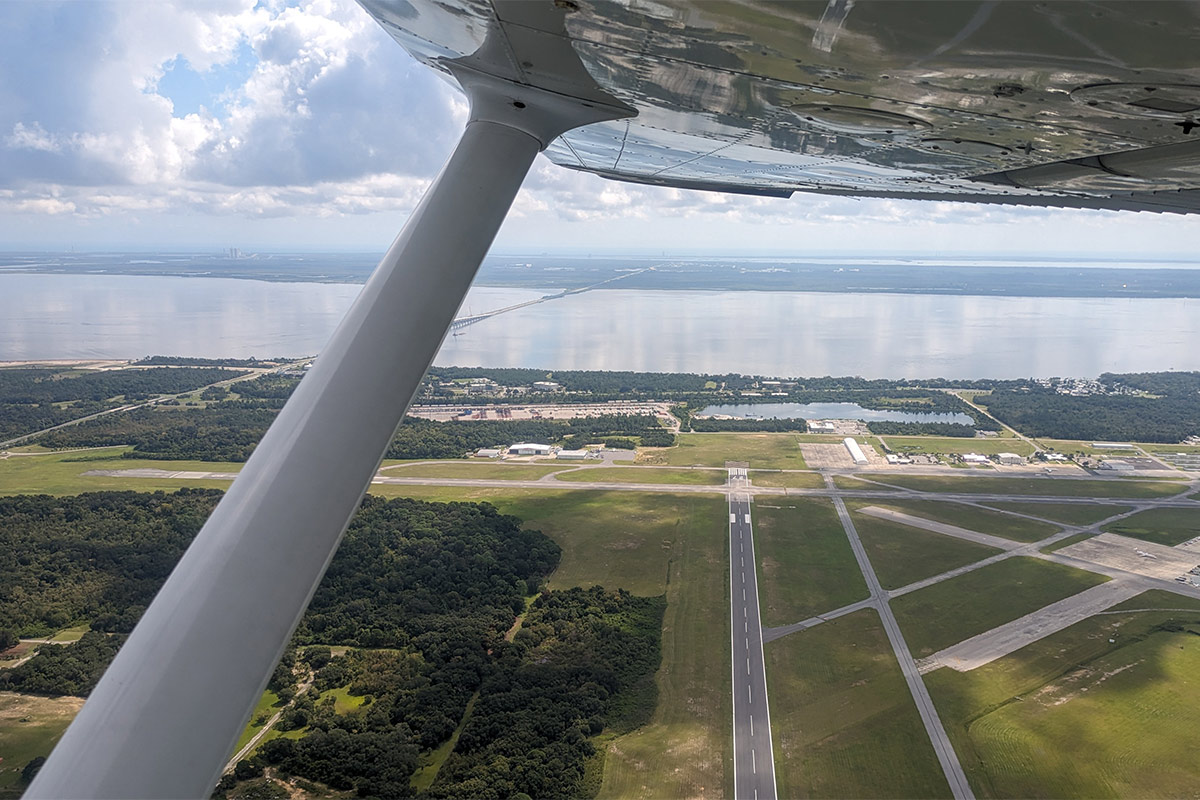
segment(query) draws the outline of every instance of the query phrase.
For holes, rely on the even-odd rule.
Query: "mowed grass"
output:
[[[1069,797],[1192,797],[1200,780],[1200,726],[1195,725],[1195,698],[1200,684],[1200,602],[1163,591],[1150,591],[1114,607],[1131,613],[1097,615],[966,674],[944,668],[925,675],[925,681],[978,797],[1064,798]],[[1195,610],[1187,611],[1135,611],[1154,608]]]
[[[404,463],[385,465],[381,471],[384,476],[397,477],[529,480],[536,480],[546,475],[566,469],[570,469],[572,465],[565,463],[543,465],[525,463],[511,464],[490,461],[455,461]]]
[[[1169,481],[1100,480],[1066,479],[1047,477],[1034,478],[959,476],[916,476],[871,474],[866,477],[904,488],[937,493],[970,493],[1117,498],[1152,498],[1169,496],[1180,493],[1184,487]]]
[[[1164,508],[1149,509],[1102,526],[1104,531],[1169,546],[1177,545],[1200,536],[1200,512],[1190,508]]]
[[[881,437],[894,452],[901,453],[930,453],[953,454],[978,453],[985,455],[993,455],[1001,453],[1015,453],[1022,456],[1031,456],[1036,448],[1022,440],[1014,437],[1006,438],[925,437],[919,436],[900,436],[886,435]]]
[[[639,450],[639,462],[675,466],[710,466],[723,467],[726,461],[749,462],[751,469],[805,469],[806,465],[800,451],[797,434],[785,433],[692,433],[677,435],[675,447]]]
[[[250,719],[233,750],[233,754],[239,752],[264,726],[267,720],[283,707],[279,704],[279,698],[272,690],[266,690],[262,696],[251,714]],[[264,718],[263,722],[258,724],[258,720]]]
[[[897,487],[872,482],[868,480],[864,480],[853,476],[841,475],[835,475],[833,478],[834,484],[838,489],[858,490],[881,491],[898,491]]]
[[[0,795],[17,796],[22,789],[21,772],[25,765],[37,756],[47,756],[83,704],[83,698],[71,697],[53,698],[7,692],[0,692],[0,778]]]
[[[862,501],[852,504],[848,503],[856,529],[882,586],[886,589],[895,589],[989,557],[1003,551],[992,547],[858,513],[855,509],[874,504]]]
[[[1108,580],[1105,576],[1031,557],[1013,557],[893,599],[891,605],[911,652],[915,658],[921,658]]]
[[[872,505],[931,520],[1019,542],[1036,542],[1058,532],[1059,527],[1049,523],[1026,519],[961,503],[918,500],[881,500],[868,503],[860,501],[859,506]]]
[[[988,507],[1025,514],[1069,525],[1085,526],[1093,524],[1103,519],[1130,511],[1134,507],[1125,505],[1101,504],[1066,503],[1006,502],[987,502]]]
[[[44,452],[33,455],[13,455],[0,459],[0,495],[37,494],[67,495],[90,491],[123,490],[148,491],[162,490],[173,491],[185,486],[223,489],[229,486],[230,480],[204,480],[83,475],[92,470],[126,470],[151,468],[172,471],[237,472],[244,466],[239,463],[132,459],[122,458],[121,454],[132,448],[116,447],[81,451]]]
[[[624,483],[700,485],[724,485],[727,479],[727,472],[722,469],[679,469],[629,466],[631,467],[593,467],[564,472],[556,476],[556,480],[570,482],[591,482]]]
[[[752,485],[768,487],[793,488],[825,488],[826,485],[823,478],[820,474],[808,472],[752,470],[749,474],[750,480]]]
[[[753,509],[755,555],[758,561],[761,614],[764,626],[777,626],[796,622],[866,598],[868,590],[832,503],[825,499],[795,499],[785,502],[774,498],[758,500]],[[735,561],[742,554],[734,553]]]
[[[847,798],[948,797],[950,792],[875,609],[866,609],[768,643],[765,647],[778,796],[782,798],[823,797]]]

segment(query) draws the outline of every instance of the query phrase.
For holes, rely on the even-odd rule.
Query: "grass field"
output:
[[[233,752],[237,752],[247,744],[262,728],[264,724],[256,724],[258,720],[264,718],[263,723],[275,713],[280,710],[278,697],[272,690],[266,690],[251,714],[249,722],[235,745]]]
[[[956,454],[975,453],[990,455],[1009,452],[1024,456],[1032,455],[1035,448],[1021,439],[1013,437],[978,438],[906,436],[885,435],[881,437],[895,453],[927,453]]]
[[[1200,453],[1200,445],[1167,444],[1157,443],[1146,443],[1138,445],[1149,453],[1164,454],[1171,454],[1184,453],[1193,454]]]
[[[1115,498],[1151,498],[1168,496],[1180,493],[1184,487],[1169,481],[1059,479],[1046,477],[1035,478],[959,476],[929,476],[869,474],[864,477],[909,489],[940,493],[974,493]]]
[[[119,490],[153,491],[161,489],[171,492],[183,486],[227,489],[230,481],[86,476],[82,473],[94,470],[119,470],[153,468],[174,471],[237,472],[243,465],[239,463],[129,459],[120,457],[129,447],[115,447],[80,451],[44,452],[33,455],[13,455],[0,459],[0,495],[43,493],[57,495],[75,494],[88,491]]]
[[[840,489],[877,491],[897,491],[896,487],[874,483],[851,476],[843,475],[833,475],[834,485]]]
[[[1029,557],[1013,557],[894,599],[891,605],[913,656],[921,658],[1108,580],[1103,576],[1060,564]]]
[[[988,502],[988,506],[993,508],[1027,514],[1069,525],[1085,526],[1093,524],[1103,519],[1132,510],[1133,506],[1106,504],[1057,503],[994,502]]]
[[[0,692],[0,784],[0,797],[17,797],[23,789],[21,770],[29,761],[38,756],[47,756],[83,703],[83,698],[72,697],[52,698],[8,692]]]
[[[1193,631],[1200,632],[1200,602],[1162,591],[1149,591],[1118,605],[1115,609],[1190,608],[1194,611],[1147,611],[1095,616],[966,674],[943,668],[924,676],[940,715],[978,797],[1192,797],[1200,780],[1200,727],[1195,726],[1195,696],[1200,687],[1200,643]]]
[[[895,589],[989,557],[1002,551],[988,546],[857,513],[854,508],[873,504],[863,501],[849,505],[856,528],[882,586],[886,589]]]
[[[1152,508],[1102,526],[1101,530],[1169,546],[1173,546],[1200,536],[1200,513],[1190,508]]]
[[[565,472],[557,476],[557,480],[569,482],[604,482],[627,483],[699,485],[723,485],[727,479],[726,470],[708,469],[681,469],[642,467],[595,467]]]
[[[825,482],[820,474],[809,472],[791,472],[753,470],[748,474],[753,485],[769,487],[804,488],[825,488]]]
[[[763,625],[776,626],[792,623],[867,598],[868,591],[843,529],[831,502],[825,499],[794,499],[760,498],[753,507],[755,552],[758,561],[761,610]]]
[[[782,798],[821,797],[850,798],[949,797],[949,790],[875,610],[867,609],[770,642],[765,648],[778,795]]]
[[[462,478],[525,480],[536,480],[548,474],[566,469],[570,469],[572,465],[564,463],[543,465],[539,464],[519,463],[509,464],[489,460],[485,461],[459,461],[401,463],[385,466],[382,474],[393,477]]]
[[[800,452],[797,435],[784,433],[693,433],[677,435],[677,444],[670,448],[639,450],[639,463],[678,466],[724,466],[726,461],[747,461],[753,469],[805,469],[806,465]]]
[[[885,500],[881,501],[855,501],[858,506],[874,505],[912,515],[1019,542],[1034,542],[1056,533],[1060,528],[1052,524],[1018,517],[959,503],[919,500]]]

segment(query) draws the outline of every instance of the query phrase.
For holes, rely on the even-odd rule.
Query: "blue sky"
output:
[[[453,146],[467,109],[457,91],[411,60],[353,1],[329,0],[296,3],[219,0],[204,2],[0,2],[0,24],[8,34],[0,59],[0,231],[5,249],[123,248],[384,250]],[[835,199],[798,194],[786,201],[626,185],[559,168],[539,158],[497,242],[500,252],[795,253],[827,252],[1136,254],[1140,258],[1189,256],[1200,233],[1200,217],[986,207],[947,203]]]

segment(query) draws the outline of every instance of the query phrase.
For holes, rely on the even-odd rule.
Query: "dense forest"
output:
[[[752,419],[723,419],[697,418],[693,417],[690,421],[690,429],[695,432],[804,432],[806,428],[806,420],[801,418],[773,419],[756,420]]]
[[[278,412],[273,405],[283,401],[266,397],[261,400],[228,400],[197,408],[161,409],[146,408],[104,417],[45,434],[36,441],[49,448],[93,447],[115,445],[133,445],[126,458],[245,462]],[[523,441],[553,443],[574,449],[589,444],[632,447],[639,442],[647,446],[671,446],[675,436],[650,415],[614,415],[566,420],[500,420],[436,422],[409,417],[404,420],[387,450],[388,459],[458,458],[484,447],[502,447]],[[270,392],[269,385],[259,391]]]
[[[0,497],[0,598],[0,629],[11,629],[23,637],[38,637],[86,620],[97,631],[128,632],[221,496],[220,491],[184,488],[175,493],[100,492],[61,497],[34,495]]]
[[[553,541],[485,503],[441,504],[366,496],[269,686],[284,700],[294,700],[279,724],[298,736],[272,740],[218,787],[222,793],[241,781],[258,781],[263,765],[364,796],[409,797],[418,754],[439,746],[461,725],[461,738],[428,794],[435,797],[577,796],[585,793],[585,763],[597,753],[590,739],[604,729],[627,731],[643,723],[655,705],[664,597],[643,598],[596,588],[541,593],[525,613],[526,604],[558,562],[560,550]],[[128,631],[220,496],[219,491],[183,489],[176,493],[97,492],[71,497],[27,496],[0,499],[0,627],[29,636],[88,621],[94,628],[75,644],[45,645],[24,665],[1,673],[0,688],[53,695],[88,693],[116,651]],[[335,688],[357,699],[354,710],[339,712],[333,698],[321,695]],[[506,634],[523,611],[524,624],[510,642]],[[300,694],[299,675],[311,676],[312,690]],[[329,646],[349,649],[335,658]]]
[[[19,436],[131,402],[143,401],[157,395],[187,392],[209,384],[241,376],[246,372],[215,368],[175,368],[135,369],[89,372],[42,368],[0,369],[0,439]]]
[[[977,426],[954,423],[936,422],[914,422],[872,421],[867,423],[868,430],[873,434],[880,435],[944,436],[949,437],[974,438]],[[991,420],[987,420],[989,426],[983,429],[996,429],[997,427]]]
[[[0,671],[0,690],[23,692],[35,694],[87,696],[114,657],[125,637],[118,635],[108,635],[95,631],[87,631],[78,641],[68,644],[42,644],[33,658],[17,667]]]
[[[260,407],[257,403],[223,401],[205,407],[159,409],[147,407],[123,413],[109,415],[47,433],[37,439],[38,444],[51,448],[95,447],[115,445],[132,445],[134,449],[126,454],[131,458],[243,462],[248,458],[277,413],[277,409]]]
[[[1104,374],[1099,380],[1111,389],[1122,386],[1150,395],[1118,394],[1076,396],[1056,393],[1053,389],[1040,387],[1024,391],[994,391],[977,399],[997,418],[1026,435],[1064,439],[1134,441],[1178,443],[1190,436],[1200,435],[1200,372],[1176,373]]]
[[[456,710],[460,717],[472,695],[477,698],[453,750],[426,796],[441,798],[486,798],[591,796],[597,787],[585,787],[586,761],[597,754],[591,738],[605,729],[629,731],[644,723],[656,705],[657,690],[653,678],[660,661],[660,632],[666,599],[637,597],[596,587],[544,593],[532,604],[514,640],[492,642],[481,679],[460,674],[461,686],[474,683]],[[317,689],[347,684],[352,695],[372,698],[358,713],[338,715],[330,703],[305,706],[304,735],[296,740],[275,739],[263,746],[254,761],[343,790],[353,789],[361,796],[406,797],[415,793],[409,784],[418,751],[439,741],[422,736],[422,719],[452,699],[430,693],[421,673],[422,663],[403,651],[353,651],[345,657],[330,660],[316,673]]]

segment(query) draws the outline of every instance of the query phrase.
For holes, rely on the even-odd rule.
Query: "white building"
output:
[[[835,424],[831,421],[810,421],[807,423],[809,432],[814,433],[831,433],[835,432]]]
[[[534,391],[545,392],[553,392],[560,391],[563,387],[556,382],[546,381],[533,382],[532,387]]]
[[[1093,442],[1092,447],[1096,449],[1119,450],[1135,450],[1134,445],[1126,443],[1102,442]]]
[[[987,456],[975,453],[963,454],[962,459],[965,463],[974,464],[986,464],[990,462]]]
[[[854,464],[859,465],[864,465],[868,463],[868,459],[858,444],[853,438],[846,437],[843,442],[853,460]]]
[[[497,458],[501,455],[501,451],[498,449],[491,449],[486,448],[475,451],[475,457],[484,458]]]
[[[587,458],[589,454],[589,451],[581,449],[573,450],[561,449],[556,453],[556,458],[560,460],[582,460]]]
[[[1058,462],[1063,462],[1068,461],[1067,456],[1061,453],[1046,453],[1045,456],[1045,460],[1049,461]]]
[[[1005,452],[997,455],[998,462],[1002,465],[1019,465],[1025,463],[1025,459],[1018,454]]]
[[[909,464],[913,463],[911,458],[894,454],[889,454],[885,456],[887,463],[895,465],[904,464]]]
[[[518,443],[509,447],[508,451],[509,455],[526,456],[546,456],[550,455],[552,449],[550,445],[533,443]]]

